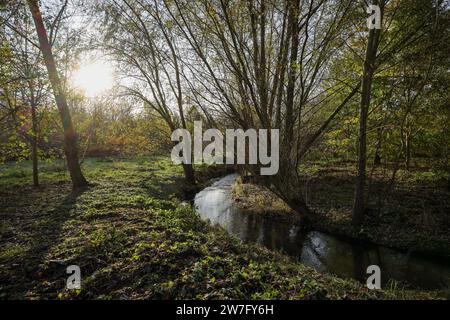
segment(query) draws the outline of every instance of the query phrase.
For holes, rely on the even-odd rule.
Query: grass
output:
[[[31,188],[31,172],[29,163],[9,164],[0,166],[0,297],[4,299],[242,299],[357,299],[436,298],[434,294],[397,289],[372,292],[356,281],[339,279],[330,275],[325,275],[292,261],[287,257],[256,245],[243,244],[220,229],[212,227],[198,218],[189,205],[183,204],[184,187],[181,168],[171,164],[170,159],[141,157],[133,159],[87,159],[83,165],[84,173],[93,186],[77,193],[72,192],[67,174],[62,163],[57,161],[43,164],[40,169],[41,188]],[[82,290],[65,290],[67,276],[65,272],[68,265],[80,265],[82,277]],[[221,173],[217,168],[202,167],[199,173],[200,181]]]

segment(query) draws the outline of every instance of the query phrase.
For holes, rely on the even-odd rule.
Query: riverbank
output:
[[[404,290],[398,287],[387,290],[369,290],[355,280],[346,280],[320,273],[293,261],[286,256],[268,250],[258,245],[243,244],[219,228],[214,228],[199,219],[190,207],[182,204],[183,187],[182,168],[173,165],[168,158],[138,158],[134,159],[86,159],[83,169],[92,186],[78,193],[72,193],[68,175],[62,163],[54,162],[41,165],[41,187],[36,189],[29,186],[31,179],[31,167],[26,164],[0,166],[0,218],[2,222],[0,232],[0,298],[5,299],[263,299],[430,299],[438,297],[437,293]],[[81,267],[81,290],[66,290],[65,286],[67,277],[66,267],[73,264]],[[211,173],[208,168],[204,168],[203,174],[208,177]]]
[[[262,186],[250,183],[243,183],[242,178],[237,176],[236,182],[233,187],[231,193],[236,207],[243,212],[254,215],[263,215],[269,217],[274,220],[288,222],[294,224],[301,225],[301,218],[279,198],[274,194]]]
[[[446,188],[446,181],[432,172],[424,172],[418,168],[409,172],[401,170],[397,173],[398,178],[392,188],[388,190],[384,187],[389,182],[385,179],[391,173],[375,171],[371,178],[369,209],[365,220],[361,228],[354,228],[351,222],[351,215],[354,187],[353,183],[355,169],[353,164],[340,163],[331,165],[323,162],[311,162],[306,164],[300,169],[306,188],[307,203],[314,213],[310,220],[312,229],[355,239],[365,240],[388,247],[450,258],[450,235],[448,231],[450,227],[450,193]],[[298,221],[296,215],[292,210],[273,194],[263,187],[251,184],[244,184],[239,180],[233,190],[233,196],[239,208],[261,214],[271,215],[277,219],[290,219],[294,222]]]

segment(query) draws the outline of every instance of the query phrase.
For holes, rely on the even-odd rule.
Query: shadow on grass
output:
[[[63,198],[55,207],[50,210],[23,210],[12,212],[16,217],[16,221],[21,221],[20,225],[14,226],[15,230],[14,242],[29,243],[28,249],[20,254],[12,256],[4,265],[5,269],[0,276],[0,281],[3,287],[1,295],[10,298],[30,298],[39,296],[40,292],[35,292],[36,288],[46,288],[41,284],[50,280],[49,278],[61,277],[62,281],[66,279],[64,262],[47,260],[53,246],[63,241],[63,227],[66,221],[73,217],[73,211],[78,199],[87,189],[72,191]],[[39,202],[39,195],[31,194],[27,197],[37,197],[32,201]],[[18,200],[24,196],[22,193],[17,199]],[[15,296],[8,296],[12,292]],[[12,207],[17,203],[11,203]]]

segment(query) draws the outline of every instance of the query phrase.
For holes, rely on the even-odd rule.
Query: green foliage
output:
[[[441,170],[432,171],[430,170],[431,171],[427,171],[415,172],[411,173],[411,180],[416,183],[436,183],[440,181],[447,181],[449,178],[449,173],[445,171]]]
[[[102,299],[131,298],[175,298],[182,299],[245,298],[259,299],[364,298],[397,298],[397,292],[369,291],[355,281],[338,279],[328,275],[323,275],[290,260],[286,257],[255,245],[246,245],[228,235],[225,231],[211,227],[197,216],[190,206],[183,206],[170,195],[179,193],[181,174],[179,166],[173,166],[168,158],[141,158],[132,159],[86,160],[84,166],[85,174],[96,184],[82,192],[71,194],[67,176],[63,181],[50,170],[59,164],[49,164],[43,175],[45,186],[41,189],[28,189],[26,179],[19,178],[16,187],[4,181],[13,181],[15,166],[2,167],[0,191],[7,196],[0,199],[4,214],[21,220],[19,225],[15,219],[5,219],[0,230],[2,239],[9,239],[0,251],[0,262],[4,267],[0,272],[1,286],[0,295],[5,298],[46,298],[69,299],[92,298]],[[78,291],[65,291],[61,275],[68,264],[78,264],[82,271],[82,289]],[[405,292],[404,297],[424,297],[421,293]],[[148,184],[159,185],[159,188],[149,188]],[[19,167],[26,168],[23,162]],[[24,267],[16,268],[17,263]]]
[[[377,151],[383,160],[404,164],[408,158],[425,157],[429,159],[429,166],[438,164],[433,158],[445,158],[450,144],[450,134],[448,128],[450,113],[448,106],[449,96],[448,90],[449,76],[448,70],[450,65],[449,52],[450,35],[448,28],[449,10],[442,1],[421,1],[406,0],[387,3],[385,10],[379,56],[377,60],[377,71],[374,77],[371,93],[371,106],[368,119],[367,140],[367,157],[370,163]],[[357,153],[360,95],[357,95],[337,117],[322,138],[322,142],[317,148],[320,155],[328,154],[348,160],[355,160]],[[324,87],[357,81],[362,73],[365,44],[353,37],[349,42],[349,50],[342,50],[342,54],[334,62],[330,70],[330,80],[322,83]],[[331,109],[325,105],[315,117],[327,117]]]

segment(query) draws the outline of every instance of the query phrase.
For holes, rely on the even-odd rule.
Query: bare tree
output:
[[[162,13],[159,1],[125,0],[124,1],[100,2],[96,8],[97,12],[104,12],[106,17],[104,21],[106,30],[105,36],[99,45],[117,61],[125,77],[129,79],[129,83],[123,86],[126,94],[139,99],[148,107],[157,112],[166,123],[172,131],[178,128],[187,128],[184,112],[185,105],[184,93],[187,86],[183,84],[182,79],[183,74],[181,56],[177,43],[177,38],[172,34],[172,30],[167,20],[167,14]],[[194,170],[192,164],[182,164],[186,180],[191,184],[195,184]],[[114,30],[112,33],[107,30]]]
[[[280,128],[280,170],[277,175],[260,179],[263,183],[276,193],[300,214],[310,214],[302,193],[302,183],[297,169],[301,158],[343,107],[357,93],[359,80],[352,85],[324,86],[324,80],[330,61],[344,41],[346,26],[349,22],[348,14],[354,1],[337,1],[332,3],[324,1],[245,1],[232,2],[223,0],[191,2],[182,0],[164,1],[167,10],[188,42],[202,67],[195,67],[196,77],[212,100],[216,101],[215,107],[235,126],[243,128]],[[305,139],[304,130],[310,118],[305,115],[309,109],[320,108],[319,101],[332,98],[330,92],[348,92],[344,100],[310,139]],[[248,167],[252,173],[256,168]]]

